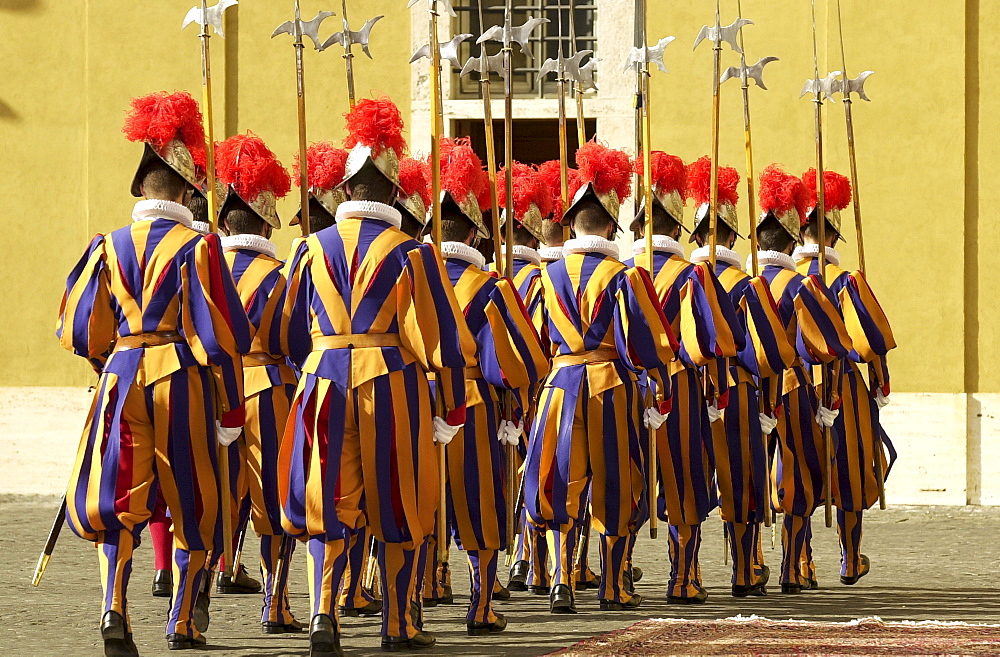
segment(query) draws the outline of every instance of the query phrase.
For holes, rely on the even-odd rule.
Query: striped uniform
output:
[[[502,412],[499,393],[502,388],[512,390],[513,412],[520,420],[541,379],[548,373],[549,364],[523,306],[510,280],[496,278],[461,256],[465,244],[447,243],[442,247],[446,257],[446,269],[469,328],[476,340],[478,367],[466,371],[467,422],[447,447],[449,490],[449,521],[459,546],[468,552],[472,588],[471,603],[467,620],[492,623],[496,620],[490,602],[496,579],[497,551],[507,545],[504,475],[506,469],[505,452],[497,437]]]
[[[340,588],[350,535],[366,525],[378,541],[384,599],[382,635],[412,638],[418,631],[408,603],[415,597],[418,549],[433,528],[437,502],[438,468],[432,428],[428,371],[439,372],[444,407],[450,424],[462,424],[465,414],[464,368],[475,364],[475,343],[465,324],[435,247],[419,244],[399,230],[399,212],[379,203],[341,204],[336,225],[312,235],[299,246],[290,265],[281,329],[282,348],[303,370],[279,453],[279,492],[284,530],[309,543],[312,615],[325,614],[335,618],[332,595]]]
[[[246,421],[242,438],[231,446],[230,465],[243,467],[239,477],[230,479],[239,493],[233,512],[243,507],[243,501],[249,494],[251,526],[261,539],[260,561],[264,596],[262,622],[288,624],[294,620],[288,605],[288,562],[294,547],[294,541],[285,541],[285,554],[280,556],[282,531],[277,484],[278,451],[297,381],[295,373],[282,355],[279,337],[280,313],[284,305],[286,280],[281,270],[283,263],[273,256],[273,245],[260,238],[267,246],[237,248],[239,238],[223,238],[226,257],[254,335],[250,352],[243,357],[246,404]],[[284,567],[279,573],[277,568],[280,557],[284,558]]]
[[[594,526],[600,534],[603,571],[600,598],[625,603],[632,597],[624,588],[625,543],[641,521],[644,494],[642,409],[645,403],[637,381],[640,370],[648,370],[669,386],[666,366],[674,357],[677,344],[661,310],[649,278],[642,270],[630,269],[612,255],[618,248],[606,240],[592,237],[567,243],[564,260],[549,264],[543,273],[543,311],[554,367],[545,381],[531,433],[526,468],[525,503],[532,522],[547,527],[554,583],[570,586],[576,526],[583,518],[589,484]]]
[[[693,264],[683,258],[683,250],[676,241],[661,235],[654,235],[653,283],[665,317],[680,340],[680,357],[670,365],[672,414],[657,432],[657,447],[660,494],[655,507],[661,519],[669,522],[671,573],[668,585],[668,595],[680,598],[696,597],[701,588],[698,548],[700,541],[700,525],[718,502],[713,479],[714,462],[712,433],[706,405],[705,390],[699,369],[718,358],[735,356],[745,341],[730,300],[707,264]],[[715,401],[719,407],[726,407],[729,374],[722,368],[722,381],[715,381]],[[639,255],[633,261],[640,266],[648,266],[646,255]]]
[[[787,339],[773,298],[766,282],[760,278],[752,278],[740,268],[739,258],[733,251],[719,247],[716,271],[720,283],[727,293],[739,319],[740,329],[745,335],[744,347],[735,358],[721,359],[709,367],[728,367],[730,374],[728,402],[722,413],[722,421],[712,424],[721,517],[726,524],[733,564],[732,584],[745,587],[752,585],[761,571],[758,555],[760,524],[768,512],[767,497],[768,486],[767,437],[762,435],[760,423],[761,399],[758,393],[757,379],[775,377],[794,361],[795,351]],[[709,251],[703,247],[693,254],[692,261],[706,261]],[[773,414],[773,409],[765,409],[768,414]]]
[[[823,432],[815,418],[820,403],[808,366],[830,363],[844,356],[851,350],[851,342],[833,294],[817,277],[801,275],[794,270],[794,261],[789,257],[771,258],[771,252],[761,252],[761,275],[768,283],[789,342],[795,346],[797,354],[794,363],[779,377],[763,382],[762,386],[779,390],[781,411],[777,414],[780,443],[776,468],[772,475],[776,487],[771,501],[777,511],[784,513],[783,541],[782,584],[807,585],[816,577],[811,555],[811,531],[810,516],[823,500],[824,448]]]
[[[889,322],[863,275],[860,271],[849,272],[839,267],[839,255],[832,249],[827,249],[826,279],[840,306],[854,349],[840,362],[843,375],[839,379],[838,395],[841,401],[841,411],[833,428],[839,439],[834,462],[833,496],[838,509],[838,528],[842,550],[842,576],[856,576],[861,568],[860,547],[863,511],[873,506],[878,500],[878,486],[875,469],[875,458],[882,459],[883,472],[887,472],[891,464],[886,457],[883,446],[887,446],[891,455],[895,453],[879,421],[879,409],[859,364],[868,364],[870,379],[884,396],[889,394],[889,376],[885,355],[896,346]],[[814,253],[797,252],[797,269],[802,274],[819,275],[819,262]]]
[[[240,355],[249,349],[249,327],[216,236],[204,237],[190,228],[191,213],[177,203],[150,200],[137,203],[133,223],[106,236],[97,235],[69,277],[56,332],[64,348],[89,359],[100,375],[67,492],[67,520],[74,533],[98,544],[104,590],[104,612],[114,610],[127,618],[126,588],[131,571],[132,550],[151,515],[159,490],[175,525],[174,588],[166,633],[198,636],[190,615],[202,581],[206,556],[221,540],[215,421],[228,411],[241,412],[243,401],[243,376]],[[134,346],[124,338],[137,335]]]

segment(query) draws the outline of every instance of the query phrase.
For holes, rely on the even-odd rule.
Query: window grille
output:
[[[595,25],[596,17],[596,1],[579,0],[574,3],[576,44],[570,42],[570,0],[516,0],[513,4],[512,24],[516,27],[522,25],[531,17],[548,18],[550,22],[539,26],[530,37],[526,48],[531,54],[531,59],[524,55],[516,43],[513,47],[513,90],[516,98],[554,98],[558,90],[552,75],[543,80],[537,73],[546,59],[557,57],[560,43],[567,58],[578,50],[597,50]],[[482,2],[485,29],[504,23],[504,0],[457,0],[452,4],[458,17],[454,19],[454,34],[469,33],[475,35],[461,44],[458,53],[462,62],[480,53],[476,40],[482,32],[479,22],[479,6]],[[453,99],[479,98],[480,90],[477,73],[462,78],[457,71],[453,71]],[[500,43],[486,43],[489,54],[496,54],[500,48]],[[562,13],[563,35],[559,31],[559,14]],[[495,97],[502,97],[502,90]]]

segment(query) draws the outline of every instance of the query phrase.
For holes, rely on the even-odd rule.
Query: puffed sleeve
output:
[[[101,372],[110,354],[111,346],[117,335],[117,326],[111,299],[110,278],[107,270],[105,237],[97,234],[88,246],[85,252],[68,277],[57,323],[56,334],[62,346],[77,355],[87,358],[96,371]]]
[[[295,247],[292,257],[287,261],[283,272],[286,278],[285,290],[280,307],[280,326],[277,332],[279,352],[286,356],[300,369],[312,348],[310,328],[311,324],[311,315],[310,304],[313,293],[313,286],[310,268],[311,259],[307,240],[300,240]]]
[[[847,355],[853,347],[835,298],[829,288],[816,276],[807,276],[803,280],[800,288],[794,298],[794,307],[797,323],[796,349],[804,361],[813,365],[832,362]]]
[[[678,341],[662,311],[653,283],[644,269],[634,267],[624,271],[617,294],[615,330],[619,356],[633,368],[646,370],[656,380],[658,396],[662,395],[661,400],[670,399],[670,380],[667,364],[675,358],[680,348]]]
[[[862,273],[858,271],[849,273],[847,283],[840,292],[841,306],[843,310],[845,323],[853,345],[850,357],[857,362],[870,363],[875,383],[887,395],[889,391],[889,374],[886,356],[896,345],[889,321]]]

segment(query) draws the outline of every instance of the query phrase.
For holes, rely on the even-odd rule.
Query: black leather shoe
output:
[[[248,574],[245,567],[241,565],[232,578],[227,577],[224,572],[217,573],[216,586],[218,592],[224,594],[254,594],[259,593],[262,589],[261,583],[251,578]]]
[[[201,633],[205,633],[208,629],[210,625],[210,596],[208,591],[208,587],[198,594],[192,614],[192,620],[197,630]]]
[[[529,590],[526,584],[530,566],[528,561],[521,560],[516,562],[511,569],[507,589],[513,592],[523,592]]]
[[[172,593],[172,570],[157,570],[152,585],[152,595],[155,597],[170,597]]]
[[[493,633],[498,633],[505,630],[507,626],[506,618],[500,614],[496,614],[497,620],[491,623],[471,621],[467,621],[467,633],[471,636],[485,635]]]
[[[207,644],[207,640],[203,636],[193,637],[189,637],[186,635],[174,633],[166,635],[168,650],[186,650],[199,648]]]
[[[438,606],[439,602],[437,598],[423,598],[422,602],[424,608],[432,608]]]
[[[761,570],[761,574],[759,580],[763,586],[768,583],[770,575],[770,571],[768,566],[761,564],[760,566]]]
[[[442,595],[437,599],[438,605],[447,605],[454,604],[454,599],[453,590],[450,585],[443,585],[442,588]]]
[[[310,626],[310,657],[340,657],[343,653],[340,644],[340,637],[331,617],[325,614],[318,614],[312,618]]]
[[[804,588],[798,584],[785,583],[781,583],[781,593],[786,594],[800,594]]]
[[[122,615],[114,611],[108,611],[103,616],[100,628],[104,645],[104,653],[106,657],[138,657],[139,653]]]
[[[764,581],[759,579],[759,580],[750,585],[732,585],[732,596],[738,598],[744,598],[750,596],[766,596],[766,590]]]
[[[807,584],[802,586],[802,590],[817,590],[820,588],[817,580],[810,578]]]
[[[294,619],[289,623],[285,623],[268,621],[262,622],[262,632],[265,634],[274,634],[301,633],[305,628],[304,624]]]
[[[866,555],[862,554],[860,557],[862,565],[861,571],[855,576],[851,577],[841,575],[840,580],[842,584],[850,586],[856,584],[859,580],[870,572],[870,560]]]
[[[642,596],[634,593],[631,598],[626,602],[621,602],[612,600],[602,599],[600,601],[600,609],[603,611],[626,611],[636,609],[642,604]]]
[[[350,608],[340,607],[340,615],[348,617],[371,616],[381,614],[383,607],[383,602],[380,600],[375,600],[362,607]]]
[[[643,570],[639,566],[634,566],[631,568],[632,572],[632,582],[636,583],[642,580],[643,574]]]
[[[527,588],[529,593],[533,595],[541,596],[545,596],[550,595],[550,587],[548,586],[529,585]]]
[[[696,604],[702,604],[706,602],[708,595],[708,593],[706,589],[698,587],[698,592],[695,596],[689,597],[676,596],[668,595],[667,600],[668,604],[689,605]]]
[[[576,613],[575,603],[572,590],[566,584],[558,584],[552,588],[550,595],[550,612],[554,614],[569,614]]]
[[[494,590],[492,594],[492,600],[507,601],[511,599],[511,594],[509,589],[505,587],[501,586],[499,588]]]
[[[383,636],[381,640],[381,650],[384,652],[393,652],[426,649],[436,645],[436,639],[432,633],[420,631],[413,638]]]
[[[596,589],[600,588],[600,579],[595,575],[592,579],[586,580],[579,580],[575,582],[574,588],[578,591],[592,589]]]

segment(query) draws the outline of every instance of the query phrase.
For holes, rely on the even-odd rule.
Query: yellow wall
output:
[[[843,2],[849,65],[853,74],[866,67],[877,70],[866,86],[874,103],[854,103],[869,276],[893,322],[900,348],[893,357],[894,388],[901,391],[1000,392],[999,304],[993,298],[1000,278],[986,248],[995,228],[986,218],[1000,202],[1000,188],[990,175],[1000,169],[992,128],[1000,123],[1000,106],[987,91],[1000,75],[987,65],[1000,59],[1000,45],[987,37],[1000,22],[998,4],[973,0]],[[93,381],[88,367],[59,348],[52,334],[64,277],[93,233],[109,231],[127,222],[132,201],[126,190],[141,150],[119,133],[128,98],[155,90],[189,89],[199,97],[200,71],[197,30],[179,31],[183,8],[167,3],[20,2],[0,4],[5,33],[0,52],[7,69],[0,87],[0,173],[4,182],[5,242],[0,260],[0,287],[4,292],[0,325],[5,359],[0,385],[82,385]],[[296,146],[293,52],[288,37],[268,39],[274,27],[288,18],[291,2],[245,0],[230,21],[229,40],[213,38],[217,136],[253,128],[289,166]],[[745,31],[749,60],[770,54],[782,58],[765,70],[769,91],[752,90],[757,171],[776,160],[798,174],[814,163],[812,103],[797,94],[813,70],[808,1],[743,0],[744,13],[758,23]],[[711,47],[690,48],[700,27],[711,20],[711,2],[651,2],[650,34],[679,37],[667,50],[668,75],[654,73],[654,146],[692,160],[710,150]],[[373,60],[355,59],[359,94],[387,91],[408,117],[410,92],[410,17],[402,0],[372,0],[351,6],[355,27],[373,13],[387,14],[372,33]],[[320,54],[306,50],[310,138],[340,140],[346,104],[343,61],[335,50]],[[744,169],[739,83],[729,82],[723,94],[722,162]],[[827,165],[846,174],[848,168],[842,107],[838,104],[827,107]],[[821,69],[840,68],[834,27],[827,52],[826,0],[820,0]],[[850,212],[845,213],[848,264],[856,261],[854,232]],[[303,13],[311,16],[320,8],[339,10],[339,3],[303,0]],[[285,229],[276,240],[283,250],[296,231]],[[278,207],[286,219],[298,202],[291,198]],[[724,19],[734,16],[735,1],[723,0]],[[618,75],[617,62],[604,62],[604,75]],[[339,16],[328,21],[322,34],[339,29]],[[724,51],[725,66],[736,63],[735,54]]]

